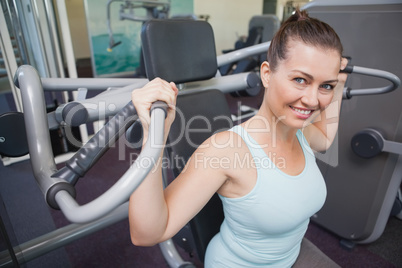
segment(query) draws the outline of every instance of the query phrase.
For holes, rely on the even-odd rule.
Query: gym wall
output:
[[[250,19],[254,16],[262,14],[263,6],[263,0],[221,0],[217,1],[213,0],[194,0],[194,13],[197,15],[209,15],[210,17],[208,21],[212,26],[214,31],[217,53],[219,56],[222,50],[234,48],[234,44],[238,37],[243,35],[248,36],[248,27]]]
[[[192,13],[198,16],[203,15],[209,15],[208,21],[212,25],[215,34],[217,54],[221,54],[221,50],[233,48],[235,42],[239,36],[248,34],[248,23],[252,16],[262,14],[263,0],[221,0],[217,1],[211,0],[172,0],[171,13],[176,14],[181,12]],[[103,35],[107,33],[106,22],[106,6],[107,0],[70,0],[65,2],[68,15],[69,23],[72,39],[74,52],[76,60],[93,57],[94,49],[94,45],[99,45],[99,40],[92,44],[92,49],[89,36],[101,35],[99,25],[105,25]],[[139,31],[140,23],[128,21],[121,21],[112,14],[112,18],[113,32],[117,34],[128,29],[133,32]],[[97,76],[108,73],[116,73],[116,69],[106,72],[102,71],[96,74]],[[127,49],[138,50],[138,45],[132,44]],[[120,6],[117,1],[113,10],[117,12]],[[131,59],[128,64],[138,61],[138,57]],[[126,71],[132,71],[139,65],[134,63],[134,66]],[[95,16],[88,18],[89,11]],[[138,36],[136,38],[135,43],[139,42]],[[94,11],[94,4],[98,9]],[[106,43],[105,48],[106,50],[108,42]]]

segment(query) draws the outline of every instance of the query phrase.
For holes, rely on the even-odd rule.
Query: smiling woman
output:
[[[291,267],[298,258],[303,238],[311,216],[321,208],[326,198],[326,186],[315,160],[313,150],[325,150],[331,143],[337,131],[332,121],[331,128],[327,128],[328,121],[337,119],[336,115],[327,120],[326,111],[338,106],[338,115],[346,75],[339,72],[348,63],[341,58],[342,48],[339,38],[330,26],[316,19],[310,18],[306,12],[298,11],[283,24],[273,39],[268,54],[268,61],[261,65],[261,79],[265,89],[265,95],[259,112],[247,121],[228,130],[215,134],[198,147],[179,176],[163,191],[160,163],[131,196],[129,213],[131,237],[134,244],[148,246],[171,238],[202,209],[216,191],[222,201],[225,217],[219,232],[209,243],[205,259],[205,267]],[[160,100],[170,104],[165,127],[166,136],[174,119],[177,91],[175,83],[156,78],[143,88],[132,91],[132,99],[142,123],[145,137],[148,130],[149,109],[153,102]],[[321,253],[314,257],[316,267],[338,267],[335,263]],[[297,263],[305,267],[313,267],[308,263]]]
[[[287,48],[286,57],[273,64],[264,61],[261,67],[261,77],[263,84],[266,89],[264,102],[260,111],[266,118],[282,118],[280,122],[289,126],[291,125],[299,129],[307,126],[306,120],[310,118],[313,114],[322,112],[332,102],[334,95],[334,89],[338,82],[338,76],[341,65],[341,54],[335,50],[326,50],[320,47],[313,47],[297,40],[292,39],[286,44]]]

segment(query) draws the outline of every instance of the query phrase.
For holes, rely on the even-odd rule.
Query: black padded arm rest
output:
[[[213,31],[209,23],[202,21],[180,20],[151,20],[143,25],[141,36],[146,73],[149,80],[159,77],[169,82],[182,83],[209,79],[215,76],[217,71],[217,61]]]
[[[73,157],[66,162],[66,166],[61,169],[51,177],[55,177],[60,178],[74,185],[80,176],[81,178],[99,159],[121,135],[138,117],[133,103],[130,101],[124,108],[111,119],[108,122],[102,129],[98,132],[82,147],[77,151]]]

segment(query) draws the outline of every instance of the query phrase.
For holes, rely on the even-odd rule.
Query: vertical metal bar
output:
[[[195,267],[191,262],[187,262],[182,259],[180,255],[176,249],[172,239],[170,239],[159,244],[159,246],[164,257],[164,258],[168,263],[168,264],[171,268],[188,267]]]
[[[67,14],[66,6],[64,0],[57,0],[57,7],[58,11],[63,42],[65,51],[68,70],[69,78],[78,78],[75,62],[75,58],[72,43],[70,31]],[[81,136],[82,142],[84,144],[89,140],[86,125],[80,125],[79,128]],[[73,97],[75,101],[77,98],[77,93],[73,92]]]
[[[36,25],[38,29],[38,34],[44,49],[44,53],[46,56],[46,61],[47,69],[49,73],[49,77],[63,77],[61,73],[64,73],[63,67],[61,63],[61,56],[60,52],[59,43],[57,39],[57,34],[53,8],[52,3],[47,0],[33,0],[35,7],[35,11],[34,16],[36,21]]]
[[[42,30],[39,18],[37,1],[33,0],[30,0],[28,5],[24,8],[24,14],[26,18],[30,19],[27,21],[28,33],[31,37],[30,42],[34,49],[38,49],[32,52],[37,55],[35,58],[35,66],[39,72],[42,77],[51,77],[51,74],[49,70],[49,61],[45,49]]]
[[[53,51],[54,57],[54,63],[57,67],[58,73],[58,77],[64,78],[65,76],[64,68],[61,53],[60,45],[58,37],[57,26],[56,20],[54,14],[54,8],[51,0],[44,0],[46,16],[49,29],[49,32]]]
[[[35,66],[35,58],[33,54],[32,43],[29,32],[28,26],[27,19],[29,19],[26,14],[26,6],[30,6],[24,1],[14,1],[14,6],[16,14],[16,19],[15,23],[13,20],[14,27],[17,23],[19,28],[18,33],[18,39],[21,44],[19,45],[22,47],[21,50],[24,50],[25,56],[22,61],[21,65],[26,64],[30,64]]]
[[[8,0],[7,5],[7,9],[9,10],[11,23],[12,25],[12,29],[14,38],[18,47],[19,56],[20,62],[17,61],[17,65],[27,64],[29,62],[26,45],[25,42],[22,29],[22,24],[20,20],[21,16],[18,6],[21,3],[18,1]]]
[[[20,66],[16,74],[16,79],[19,83],[19,87],[23,96],[22,101],[25,109],[24,114],[25,126],[30,135],[27,136],[32,167],[35,177],[42,192],[46,195],[48,190],[56,181],[51,178],[51,175],[57,170],[50,140],[50,135],[47,120],[46,106],[44,96],[43,90],[39,76],[36,70],[31,66]]]
[[[65,2],[64,0],[57,0],[57,7],[59,16],[62,38],[63,42],[65,51],[67,64],[69,75],[70,78],[76,78],[78,77],[76,68],[75,63],[75,59],[74,54],[71,37],[66,7]]]
[[[17,69],[17,63],[9,33],[4,15],[5,14],[3,10],[2,5],[0,5],[0,47],[2,51],[4,62],[7,72],[10,85],[13,95],[16,107],[18,111],[22,112],[23,110],[20,92],[18,91],[13,82],[13,77]]]

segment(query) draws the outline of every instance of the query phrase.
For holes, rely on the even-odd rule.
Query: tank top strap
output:
[[[261,147],[249,134],[242,126],[238,125],[237,125],[232,128],[228,131],[232,131],[234,132],[240,136],[247,146],[250,152],[252,157],[255,158],[263,159],[267,157],[266,153],[264,151]]]
[[[254,138],[252,138],[250,134],[241,126],[237,125],[232,128],[228,131],[232,131],[238,134],[246,144],[250,151],[252,156],[255,158],[257,157],[260,160],[264,159],[268,157],[269,160],[269,158],[261,146],[261,145],[256,142]],[[315,156],[309,144],[301,130],[299,129],[296,134],[297,137],[306,158],[306,162],[307,166],[308,164],[311,160],[312,157],[315,161]]]
[[[303,133],[303,131],[299,129],[296,134],[297,137],[301,146],[305,153],[307,153],[315,158],[314,153],[309,144]]]

